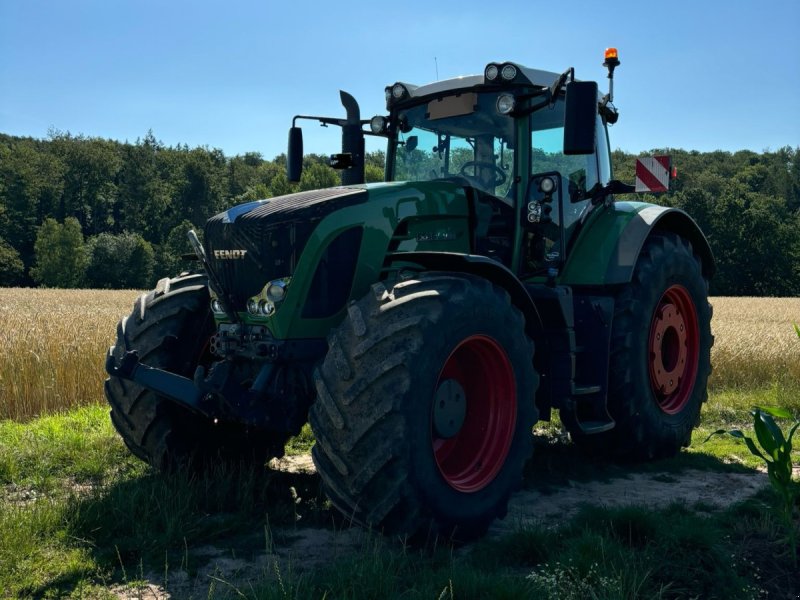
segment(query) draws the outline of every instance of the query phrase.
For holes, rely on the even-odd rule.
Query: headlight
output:
[[[514,110],[515,106],[515,99],[512,95],[508,94],[503,94],[498,97],[496,104],[497,111],[501,114],[506,115],[510,114]]]
[[[286,291],[286,283],[281,280],[277,280],[267,285],[266,292],[267,299],[274,303],[279,303],[284,299]]]
[[[215,314],[224,314],[224,309],[223,311],[222,304],[217,297],[212,298],[210,303],[211,309]]]
[[[291,278],[287,277],[274,280],[267,283],[258,295],[250,298],[247,303],[247,309],[250,314],[259,317],[264,317],[273,315],[285,299],[287,291]]]
[[[275,311],[275,305],[267,300],[261,300],[258,305],[259,313],[264,316],[268,316],[272,315]]]

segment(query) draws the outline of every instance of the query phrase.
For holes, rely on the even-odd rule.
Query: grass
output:
[[[767,507],[773,499],[769,488],[751,500],[723,511],[695,511],[680,504],[657,510],[636,507],[611,509],[589,507],[559,527],[533,525],[459,549],[440,543],[419,549],[406,546],[400,541],[368,533],[354,548],[315,568],[303,568],[307,556],[279,557],[264,550],[287,544],[306,527],[345,529],[347,523],[325,503],[316,476],[265,471],[221,471],[197,478],[180,473],[165,478],[152,472],[128,453],[108,422],[105,408],[94,406],[20,423],[0,423],[0,597],[105,597],[114,586],[128,587],[132,594],[149,582],[175,590],[175,597],[319,598],[430,597],[655,598],[711,597],[728,598],[758,597],[761,592],[800,591],[783,562],[774,560],[783,552],[782,532]],[[618,476],[630,468],[582,460],[573,446],[558,441],[553,434],[541,433],[537,455],[525,477],[529,486]],[[655,465],[662,478],[686,468],[742,470],[746,455],[743,447],[707,444]],[[243,578],[203,573],[210,546],[224,555],[258,564]],[[740,393],[736,401],[744,406],[762,400],[761,392]],[[731,396],[712,394],[709,415],[726,414],[715,407]],[[200,578],[199,588],[180,588],[179,578]],[[800,394],[790,405],[800,409]]]
[[[460,549],[440,543],[413,549],[399,541],[371,534],[337,554],[326,545],[322,564],[307,567],[313,548],[291,557],[279,552],[311,527],[329,531],[333,545],[347,538],[347,523],[324,499],[317,476],[270,471],[220,471],[202,476],[156,474],[129,453],[110,424],[102,399],[103,359],[119,316],[128,313],[137,292],[0,289],[0,341],[4,348],[0,376],[0,597],[36,598],[146,596],[148,584],[167,588],[177,597],[315,598],[422,597],[663,598],[703,597],[738,598],[781,597],[800,594],[800,584],[789,569],[784,534],[768,507],[774,499],[769,488],[746,502],[721,511],[676,505],[659,510],[587,508],[559,526],[531,525]],[[633,470],[653,473],[661,482],[670,482],[687,469],[745,472],[760,466],[743,445],[726,436],[703,440],[716,428],[751,428],[748,410],[754,405],[781,405],[800,415],[800,346],[790,322],[800,319],[800,299],[715,299],[713,374],[708,402],[690,448],[672,460],[634,467],[604,463],[585,456],[561,438],[558,422],[537,425],[537,450],[526,472],[526,487],[545,490],[573,482],[621,477]],[[314,441],[308,426],[288,445],[287,454],[306,454]],[[242,572],[204,570],[206,563],[242,562]]]

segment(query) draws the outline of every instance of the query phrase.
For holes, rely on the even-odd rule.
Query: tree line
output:
[[[268,161],[256,152],[228,157],[221,150],[205,147],[165,146],[150,133],[133,143],[125,143],[53,131],[45,141],[0,134],[0,286],[35,285],[54,287],[150,288],[160,276],[175,274],[187,266],[180,257],[191,252],[185,233],[190,227],[200,232],[207,218],[233,205],[252,200],[337,185],[340,178],[321,155],[306,155],[301,183],[293,185],[285,177],[285,154]],[[719,266],[710,292],[717,295],[800,295],[800,148],[787,147],[771,152],[700,152],[670,150],[679,173],[671,193],[647,200],[683,208],[698,221],[710,242]],[[632,183],[636,155],[615,151],[613,157],[616,178]],[[374,152],[367,155],[366,181],[382,180],[384,152]]]

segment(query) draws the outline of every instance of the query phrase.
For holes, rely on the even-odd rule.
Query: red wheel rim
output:
[[[664,413],[672,415],[681,411],[689,401],[696,381],[699,352],[699,331],[696,307],[687,289],[680,285],[672,285],[662,296],[655,310],[651,321],[648,347],[649,353],[649,372],[651,387],[659,407]]]
[[[493,481],[505,462],[514,434],[517,413],[516,398],[516,386],[513,368],[503,348],[495,340],[483,335],[475,335],[465,339],[452,351],[440,373],[434,400],[438,399],[438,392],[445,386],[463,390],[465,405],[462,425],[451,435],[444,438],[433,424],[431,428],[432,446],[436,463],[441,474],[450,487],[461,492],[477,492]]]

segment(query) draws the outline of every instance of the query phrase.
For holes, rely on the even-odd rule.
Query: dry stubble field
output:
[[[140,292],[133,290],[73,290],[0,288],[0,418],[20,420],[102,401],[102,384],[105,378],[104,365],[105,353],[114,340],[116,321],[130,312],[134,300]],[[712,356],[714,367],[711,383],[712,389],[765,387],[779,381],[800,380],[800,343],[792,326],[793,322],[800,323],[800,298],[740,298],[712,297],[714,308],[713,330],[716,340]]]

